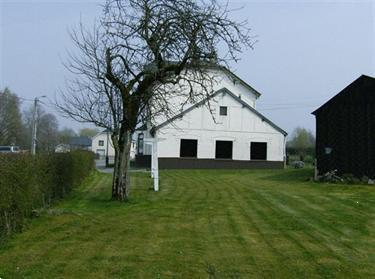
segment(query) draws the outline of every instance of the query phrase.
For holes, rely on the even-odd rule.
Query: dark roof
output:
[[[270,120],[264,116],[232,92],[226,88],[222,88],[203,100],[192,106],[168,120],[159,125],[152,128],[151,134],[152,134],[159,129],[167,125],[177,119],[180,118],[187,113],[193,110],[193,109],[202,105],[210,99],[216,96],[221,93],[227,94],[229,95],[240,103],[259,117],[264,121],[271,125],[274,128],[286,136],[287,132],[282,129],[275,124]]]
[[[70,145],[77,146],[87,146],[87,147],[92,145],[92,141],[90,137],[82,136],[84,137],[74,137],[70,138],[69,143]]]
[[[314,115],[316,115],[325,109],[332,106],[338,101],[349,96],[350,95],[351,97],[354,93],[355,94],[359,95],[364,94],[365,91],[372,91],[374,95],[375,93],[375,78],[366,75],[362,75],[354,81],[333,97],[317,109],[311,113]]]

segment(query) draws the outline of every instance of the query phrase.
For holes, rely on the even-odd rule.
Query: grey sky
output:
[[[303,126],[313,130],[315,125],[311,112],[362,74],[375,76],[375,1],[281,1],[229,1],[233,7],[244,6],[242,10],[236,12],[236,17],[248,19],[254,35],[258,35],[258,42],[253,50],[244,51],[241,62],[232,66],[236,73],[263,94],[258,102],[258,109],[276,123],[289,132],[296,126]],[[97,1],[0,1],[0,88],[7,86],[21,97],[28,98],[45,94],[52,98],[57,89],[64,87],[64,79],[67,74],[61,63],[66,56],[66,50],[71,49],[72,45],[67,33],[67,29],[76,25],[81,20],[89,24],[102,13]],[[78,128],[83,125],[60,118],[60,125]],[[50,112],[53,108],[46,107]]]

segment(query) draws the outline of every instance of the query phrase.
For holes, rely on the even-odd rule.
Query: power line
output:
[[[319,102],[303,102],[299,103],[281,103],[277,104],[277,103],[270,105],[272,104],[259,104],[258,107],[271,107],[275,106],[276,107],[293,106],[297,106],[312,105],[317,105],[321,102],[317,103]]]
[[[265,106],[272,105],[294,105],[305,104],[307,100],[308,101],[315,101],[316,99],[316,103],[319,100],[326,99],[332,97],[332,95],[327,95],[323,96],[310,98],[307,98],[298,100],[298,102],[292,103],[287,103],[289,102],[283,103],[285,102],[279,103],[261,103],[261,105],[267,105]]]
[[[305,106],[298,106],[282,107],[277,107],[271,108],[259,109],[259,108],[257,109],[261,111],[278,110],[287,110],[294,109],[309,108],[318,106],[316,105],[307,105]]]

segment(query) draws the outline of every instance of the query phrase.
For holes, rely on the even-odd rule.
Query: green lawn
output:
[[[132,182],[131,202],[124,204],[109,201],[111,176],[96,173],[68,198],[41,216],[32,220],[26,230],[9,241],[6,247],[0,248],[0,278],[316,278],[375,278],[375,187],[317,184],[306,181],[312,174],[311,170],[291,170],[239,171],[161,171],[161,191],[155,194],[151,189],[152,183],[146,173],[134,173]]]

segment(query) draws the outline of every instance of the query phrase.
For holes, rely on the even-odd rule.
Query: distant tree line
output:
[[[22,101],[18,96],[6,87],[4,90],[0,90],[0,146],[7,145],[14,145],[19,146],[24,150],[29,150],[31,145],[31,141],[33,122],[34,106],[32,105],[23,110],[21,109]],[[80,129],[78,133],[74,130],[70,128],[65,128],[59,129],[59,124],[55,115],[51,113],[46,112],[42,105],[38,104],[36,112],[36,120],[38,124],[37,135],[37,152],[48,153],[53,152],[57,144],[61,143],[65,144],[69,143],[70,138],[80,136],[86,136],[91,137],[98,133],[99,129],[85,128]]]
[[[302,127],[296,127],[292,133],[290,140],[287,141],[287,154],[290,160],[291,156],[294,160],[307,161],[312,161],[315,156],[315,137],[311,131],[306,129]]]

